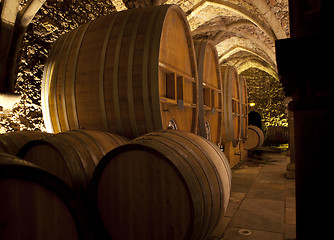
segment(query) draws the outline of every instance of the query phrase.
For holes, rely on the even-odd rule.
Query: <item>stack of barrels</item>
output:
[[[51,134],[32,132],[19,132],[0,136],[0,147],[4,153],[0,154],[0,190],[2,194],[0,201],[0,221],[4,227],[0,239],[185,239],[202,240],[214,235],[220,237],[223,233],[219,227],[229,202],[231,186],[231,160],[221,151],[229,142],[234,149],[246,139],[247,112],[247,96],[245,84],[232,67],[220,68],[215,46],[209,41],[193,41],[187,19],[181,9],[175,5],[164,5],[112,13],[90,22],[60,37],[53,46],[45,67],[42,84],[42,107],[46,128]]]
[[[114,134],[93,130],[81,130],[65,131],[55,135],[32,131],[18,132],[0,135],[0,145],[6,146],[0,153],[0,190],[2,194],[0,201],[0,221],[3,225],[1,232],[1,239],[97,239],[94,224],[91,219],[89,192],[92,176],[96,166],[102,157],[111,150],[128,142],[125,138]],[[20,148],[17,152],[14,146]]]

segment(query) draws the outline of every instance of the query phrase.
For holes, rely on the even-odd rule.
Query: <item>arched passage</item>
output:
[[[261,129],[262,129],[262,118],[260,114],[261,113],[259,113],[255,111],[250,111],[248,114],[248,124],[251,125],[255,126]]]

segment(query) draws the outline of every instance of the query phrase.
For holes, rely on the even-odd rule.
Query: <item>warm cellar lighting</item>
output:
[[[249,106],[253,107],[253,106],[257,105],[256,104],[252,102],[248,104],[250,105]]]
[[[18,102],[20,100],[21,96],[18,94],[4,93],[0,93],[0,101],[2,109],[2,111],[7,110],[11,110],[14,104]]]

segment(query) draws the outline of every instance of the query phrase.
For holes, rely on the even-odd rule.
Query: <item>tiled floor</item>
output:
[[[285,174],[286,170],[286,166],[289,162],[289,157],[284,153],[265,152],[260,156],[255,157],[238,165],[232,169],[232,185],[230,201],[224,219],[220,224],[219,231],[215,233],[212,239],[227,240],[280,240],[295,239],[296,235],[295,198],[295,183],[294,179],[286,179]]]

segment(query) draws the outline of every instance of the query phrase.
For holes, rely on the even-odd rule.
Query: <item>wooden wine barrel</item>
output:
[[[35,240],[53,239],[57,240],[62,239],[89,239],[90,234],[89,229],[88,215],[81,202],[67,185],[58,178],[35,165],[19,159],[15,156],[4,153],[0,153],[0,190],[1,194],[0,201],[0,236],[2,240],[10,240],[15,239],[26,240],[37,239]]]
[[[217,50],[212,41],[206,40],[198,40],[194,42],[197,60],[198,76],[198,87],[199,105],[198,134],[201,136],[206,138],[216,144],[221,145],[222,143],[222,127],[223,122],[222,99],[222,85],[220,68]]]
[[[60,178],[65,182],[73,189],[82,196],[86,196],[88,186],[90,183],[93,172],[96,166],[102,157],[111,150],[116,147],[126,143],[126,139],[117,135],[94,130],[73,130],[51,136],[45,139],[32,141],[25,145],[20,151],[18,156],[30,162],[42,167]]]
[[[287,144],[289,141],[289,134],[288,127],[280,126],[271,126],[273,127],[268,127],[268,129],[265,140],[268,144],[276,145],[283,144]]]
[[[241,139],[241,120],[240,97],[240,90],[239,77],[236,68],[227,66],[222,66],[221,70],[224,93],[223,91],[223,122],[224,120],[223,129],[223,136],[224,142],[232,142],[234,147],[236,147]]]
[[[17,155],[18,151],[22,148],[21,147],[30,141],[37,139],[43,138],[49,136],[50,134],[44,132],[36,131],[19,131],[15,132],[8,133],[2,134],[0,134],[0,151],[8,153],[12,155]]]
[[[249,125],[248,128],[248,137],[245,142],[245,148],[248,150],[253,150],[262,146],[264,141],[264,135],[261,129],[255,126]]]
[[[189,25],[183,12],[177,5],[160,5],[160,6],[116,12],[108,16],[103,16],[82,26],[75,30],[62,36],[53,46],[44,71],[42,87],[42,98],[43,114],[47,130],[51,132],[59,132],[67,130],[80,128],[107,131],[131,138],[157,130],[171,128],[197,133],[198,108],[196,59]]]
[[[248,134],[247,136],[248,124],[248,103],[247,86],[246,79],[242,76],[239,77],[240,97],[240,104],[241,118],[240,129],[241,141],[244,142],[246,141]]]
[[[108,153],[99,163],[94,173],[92,184],[94,190],[95,206],[104,227],[111,239],[190,239],[206,239],[215,228],[218,222],[223,216],[229,200],[231,179],[230,167],[225,156],[217,146],[204,138],[191,133],[181,131],[169,130],[151,133],[138,138],[127,144],[119,147]]]

